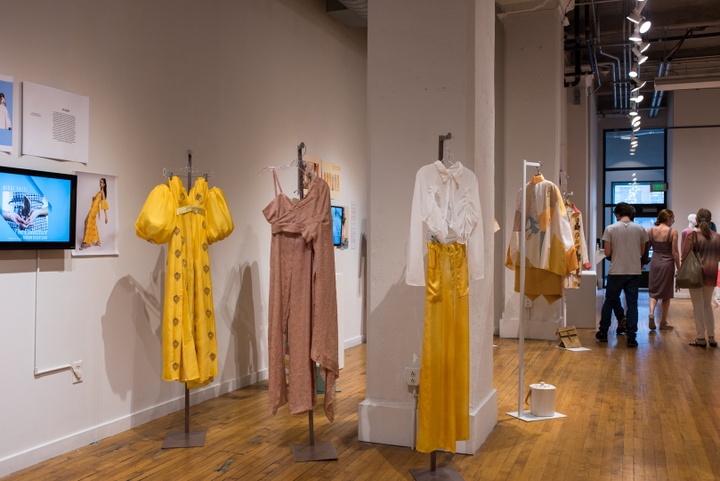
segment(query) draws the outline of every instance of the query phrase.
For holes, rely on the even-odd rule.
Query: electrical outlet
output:
[[[412,386],[418,386],[420,379],[420,368],[416,367],[408,366],[405,370],[405,378],[407,385]]]
[[[74,384],[79,383],[83,381],[82,365],[82,361],[76,361],[71,364],[72,374],[73,374],[72,383]]]
[[[527,308],[532,308],[532,302],[531,300],[526,298],[524,302],[524,307]]]

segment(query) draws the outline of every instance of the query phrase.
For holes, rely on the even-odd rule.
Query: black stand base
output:
[[[338,460],[338,454],[331,441],[325,441],[323,442],[316,442],[313,444],[292,444],[292,450],[295,462],[321,461],[334,460]]]
[[[205,444],[206,431],[192,431],[190,432],[169,432],[166,437],[162,446],[163,449],[178,448],[201,447]]]
[[[458,472],[451,468],[447,467],[441,467],[434,470],[430,468],[415,468],[410,470],[414,480],[417,481],[431,481],[440,480],[463,481],[462,477]]]

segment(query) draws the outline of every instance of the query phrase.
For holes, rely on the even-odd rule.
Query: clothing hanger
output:
[[[193,167],[192,162],[192,157],[193,151],[189,149],[186,151],[187,159],[185,166],[174,169],[163,168],[163,177],[170,181],[174,175],[181,173],[187,176],[188,187],[190,187],[193,179],[197,179],[199,177],[203,177],[206,181],[210,178],[214,177],[214,171],[202,171]]]
[[[270,171],[280,171],[289,169],[293,168],[297,168],[306,174],[310,175],[314,175],[314,171],[307,169],[307,165],[303,159],[306,149],[304,142],[301,142],[298,146],[298,157],[291,160],[289,163],[280,165],[270,165],[265,167],[259,171],[258,175],[262,175]]]

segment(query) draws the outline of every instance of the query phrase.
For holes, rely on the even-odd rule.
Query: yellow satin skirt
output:
[[[469,439],[469,326],[468,271],[465,245],[457,243],[445,245],[428,241],[428,262],[426,282],[426,296],[422,358],[419,389],[417,451],[428,453],[438,449],[455,453],[456,441]]]

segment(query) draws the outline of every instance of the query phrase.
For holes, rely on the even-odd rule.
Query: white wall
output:
[[[149,191],[161,181],[164,166],[176,170],[185,165],[185,149],[193,149],[196,168],[216,173],[209,182],[224,189],[236,225],[231,237],[211,247],[220,372],[213,384],[193,395],[193,402],[231,390],[265,376],[267,366],[266,331],[270,229],[261,212],[273,195],[272,176],[257,176],[264,165],[289,163],[296,155],[296,144],[304,140],[310,154],[341,165],[342,189],[340,205],[357,204],[358,235],[365,239],[367,218],[366,31],[348,29],[324,13],[324,0],[231,1],[200,2],[189,0],[129,0],[122,2],[28,0],[3,4],[1,74],[15,77],[14,144],[20,143],[20,85],[24,80],[90,97],[90,140],[88,165],[0,153],[0,164],[64,172],[77,170],[117,175],[119,205],[110,206],[110,214],[119,216],[118,257],[71,258],[68,252],[0,252],[0,290],[4,306],[0,321],[0,363],[7,367],[0,411],[0,476],[181,408],[183,385],[160,380],[160,323],[165,249],[137,239],[133,223]],[[344,345],[358,344],[364,337],[364,242],[358,238],[357,248],[336,252],[337,271],[343,275],[344,292],[339,293]],[[84,382],[73,385],[69,371],[34,377],[36,347],[39,369],[83,360]],[[293,191],[294,180],[289,170],[280,178],[286,191]]]
[[[681,230],[687,226],[687,216],[702,207],[710,210],[716,225],[720,224],[720,196],[715,175],[717,168],[720,149],[720,89],[705,89],[703,90],[680,90],[673,93],[674,110],[673,115],[673,128],[668,130],[669,181],[671,192],[669,206],[674,211],[677,220],[675,227]]]

